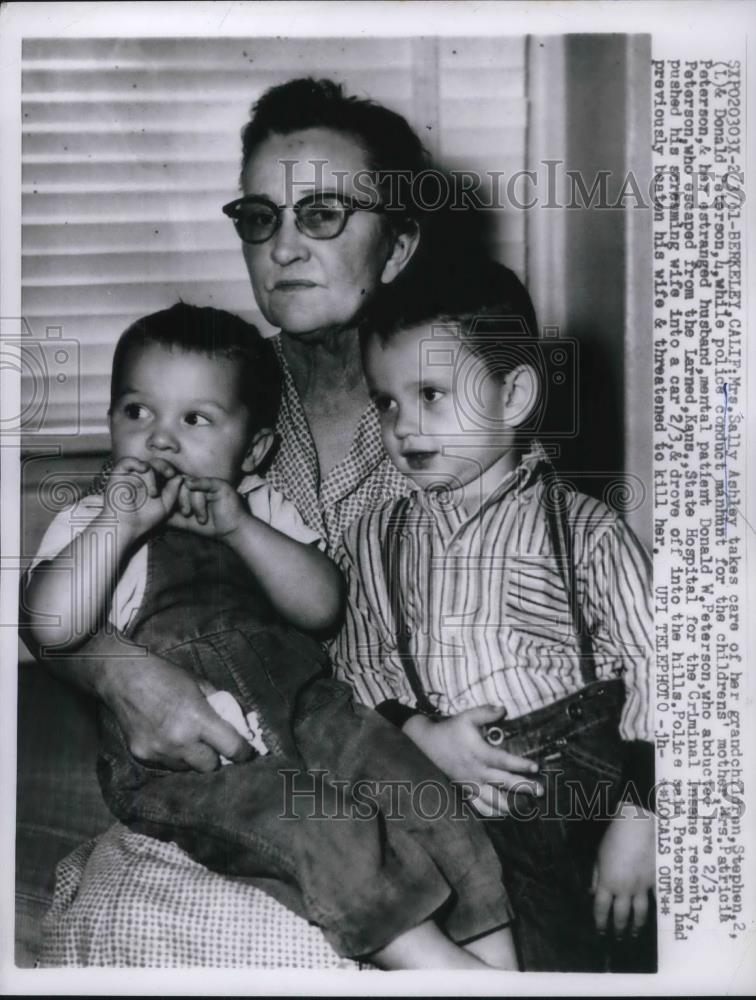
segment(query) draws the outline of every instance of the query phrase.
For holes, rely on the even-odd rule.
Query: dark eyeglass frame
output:
[[[336,197],[330,192],[315,192],[305,196],[292,206],[297,230],[308,238],[318,240],[329,240],[337,238],[342,234],[351,216],[358,211],[385,213],[386,207],[380,204],[366,204],[341,196]],[[268,241],[278,232],[282,224],[282,216],[286,205],[277,205],[269,199],[262,196],[248,195],[228,203],[222,207],[223,213],[231,219],[242,242],[252,245],[259,245]],[[343,209],[341,227],[331,235],[313,235],[304,228],[300,218],[300,212],[305,208],[322,201],[324,197],[334,197]],[[273,211],[276,217],[276,223],[271,233],[262,239],[256,240],[245,239],[242,235],[240,211],[243,206],[251,204],[262,205]]]

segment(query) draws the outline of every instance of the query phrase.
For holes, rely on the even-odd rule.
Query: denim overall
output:
[[[624,697],[621,681],[599,682],[584,675],[585,687],[574,695],[505,724],[502,747],[510,753],[534,759],[539,765],[538,779],[546,793],[539,798],[517,792],[509,797],[510,816],[484,822],[503,865],[516,914],[515,937],[524,969],[536,971],[608,971],[609,952],[595,928],[592,897],[589,890],[598,847],[622,790],[622,744],[617,727]]]
[[[269,754],[208,773],[170,771],[133,758],[113,714],[102,708],[98,774],[105,799],[113,814],[136,831],[178,844],[196,860],[219,872],[246,878],[319,927],[338,953],[352,957],[369,954],[433,915],[453,940],[463,941],[507,923],[512,915],[501,881],[501,867],[482,827],[469,815],[460,818],[458,808],[438,817],[413,807],[397,793],[398,784],[433,784],[454,799],[454,789],[408,738],[372,711],[352,702],[350,686],[327,677],[328,660],[320,645],[279,619],[241,560],[222,543],[170,528],[149,539],[147,586],[130,638],[236,698],[245,714],[255,709]],[[361,781],[374,808],[354,793]]]

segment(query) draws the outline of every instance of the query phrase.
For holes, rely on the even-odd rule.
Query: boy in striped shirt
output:
[[[541,407],[542,384],[532,305],[525,289],[511,276],[509,300],[483,309],[470,290],[461,306],[434,315],[421,307],[399,319],[373,314],[363,335],[363,357],[370,393],[380,416],[384,445],[395,466],[418,486],[408,498],[387,503],[358,520],[346,533],[340,559],[349,587],[349,613],[333,650],[336,675],[351,682],[359,699],[399,725],[434,762],[465,789],[484,819],[501,857],[517,917],[516,937],[524,969],[598,971],[608,968],[607,928],[637,936],[646,924],[654,878],[655,836],[652,811],[628,797],[627,757],[652,762],[650,569],[647,555],[629,528],[607,506],[585,495],[560,491],[543,447],[524,431]]]

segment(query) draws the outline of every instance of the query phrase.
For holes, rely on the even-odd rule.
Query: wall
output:
[[[573,193],[565,171],[578,171],[588,192],[602,171],[607,172],[605,206],[616,205],[631,169],[646,200],[651,173],[650,40],[647,36],[576,35],[531,40],[529,61],[531,85],[529,167],[557,176],[554,203],[578,207],[546,208],[535,214],[528,229],[528,271],[541,325],[555,325],[563,337],[577,340],[580,377],[576,398],[578,435],[570,439],[554,438],[552,444],[559,454],[558,464],[586,492],[615,499],[623,481],[627,491],[626,518],[647,544],[651,535],[651,361],[652,339],[651,253],[651,210],[639,207],[634,192],[618,208],[597,207],[597,202]],[[562,167],[543,168],[546,160],[559,161]]]

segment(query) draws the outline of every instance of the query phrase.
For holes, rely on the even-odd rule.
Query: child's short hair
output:
[[[167,348],[198,353],[210,358],[223,357],[236,362],[240,365],[239,386],[240,400],[248,408],[254,429],[275,426],[280,401],[282,382],[281,371],[272,343],[261,336],[257,328],[235,315],[223,310],[178,302],[173,306],[137,320],[120,337],[113,357],[111,381],[111,408],[118,395],[129,354],[148,344],[158,344]]]
[[[502,379],[519,364],[530,364],[539,370],[536,315],[530,296],[522,283],[511,270],[499,264],[490,262],[475,273],[459,274],[451,286],[416,289],[401,302],[393,301],[389,295],[383,295],[366,315],[360,327],[362,347],[374,336],[384,345],[404,330],[424,325],[447,329],[465,343],[473,353],[479,356],[494,375]]]

